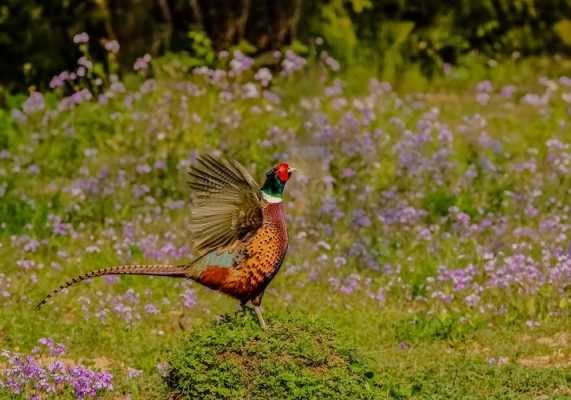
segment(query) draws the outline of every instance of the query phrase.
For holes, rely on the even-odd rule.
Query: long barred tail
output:
[[[63,290],[84,280],[106,275],[145,275],[162,276],[177,277],[181,278],[188,277],[189,269],[189,265],[156,264],[158,265],[123,265],[100,269],[80,275],[68,281],[47,295],[42,301],[37,304],[36,308],[38,309],[48,301],[52,297]]]

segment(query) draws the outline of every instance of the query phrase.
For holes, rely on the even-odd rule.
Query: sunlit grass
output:
[[[162,388],[158,365],[166,360],[166,351],[185,335],[239,309],[236,301],[188,282],[156,278],[126,277],[114,280],[96,279],[63,292],[39,312],[32,308],[42,296],[72,276],[105,266],[126,263],[186,262],[192,255],[188,226],[190,205],[185,172],[199,151],[218,151],[241,161],[258,179],[276,160],[287,160],[302,171],[285,191],[291,245],[284,266],[263,297],[269,318],[293,312],[325,319],[341,338],[363,354],[380,377],[385,398],[564,398],[571,393],[571,344],[569,316],[570,177],[569,102],[563,96],[571,91],[568,62],[547,68],[541,61],[482,70],[476,65],[471,79],[460,66],[452,75],[429,82],[394,82],[392,86],[371,80],[367,70],[332,72],[318,64],[283,77],[275,70],[273,83],[265,89],[253,77],[253,70],[218,83],[197,75],[165,79],[158,77],[144,92],[136,79],[106,103],[93,100],[57,113],[59,95],[46,95],[46,105],[19,117],[0,112],[0,178],[0,242],[1,276],[0,337],[3,349],[28,354],[42,336],[67,345],[66,358],[113,374],[114,391],[102,394],[102,398],[160,398]],[[244,84],[257,84],[258,96],[244,96]],[[490,79],[493,89],[475,89],[479,79]],[[517,85],[512,97],[501,93],[506,84]],[[128,377],[129,367],[144,371],[141,377]],[[544,104],[532,97],[525,95],[548,96]],[[197,300],[184,306],[183,294]]]

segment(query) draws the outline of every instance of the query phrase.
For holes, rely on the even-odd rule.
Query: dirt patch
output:
[[[520,338],[521,341],[526,343],[535,347],[543,348],[546,354],[545,347],[549,349],[547,354],[526,355],[519,358],[517,362],[521,365],[529,367],[540,368],[566,368],[571,367],[571,335],[566,332],[561,332],[548,336],[542,336],[536,337],[529,335],[525,335]]]
[[[526,335],[521,336],[520,339],[523,342],[529,342],[533,340],[533,336],[525,334]]]
[[[103,370],[105,369],[109,369],[114,363],[113,361],[107,358],[103,357],[98,357],[94,359],[94,365],[95,367]]]
[[[527,367],[542,368],[566,368],[571,367],[571,355],[567,354],[560,350],[559,350],[547,355],[539,355],[523,357],[518,360],[519,364]]]
[[[538,344],[541,344],[550,347],[554,348],[559,347],[565,347],[569,346],[569,333],[563,332],[550,337],[541,337],[536,340]]]
[[[486,355],[491,353],[491,349],[478,343],[475,343],[469,347],[469,352],[470,354],[479,355]]]
[[[568,398],[571,394],[571,387],[567,386],[559,386],[554,392],[549,394],[540,395],[535,399],[538,400],[546,400],[553,399],[555,395],[556,396],[566,396],[563,398]]]

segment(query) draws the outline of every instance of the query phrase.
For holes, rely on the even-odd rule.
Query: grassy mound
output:
[[[338,399],[378,399],[380,387],[376,376],[353,350],[340,344],[333,331],[327,324],[299,315],[268,315],[268,331],[261,330],[255,317],[248,312],[225,317],[219,322],[192,332],[169,353],[170,372],[166,380],[168,389],[176,399],[301,399],[333,398]]]

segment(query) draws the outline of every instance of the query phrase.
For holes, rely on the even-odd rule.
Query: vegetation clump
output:
[[[380,384],[375,373],[370,370],[364,360],[350,348],[342,344],[328,325],[315,319],[297,315],[270,315],[268,330],[261,330],[254,316],[247,312],[242,312],[235,315],[227,315],[213,325],[197,329],[184,338],[169,354],[170,371],[165,381],[174,399],[320,399],[324,398],[347,399],[371,399],[379,397]]]

